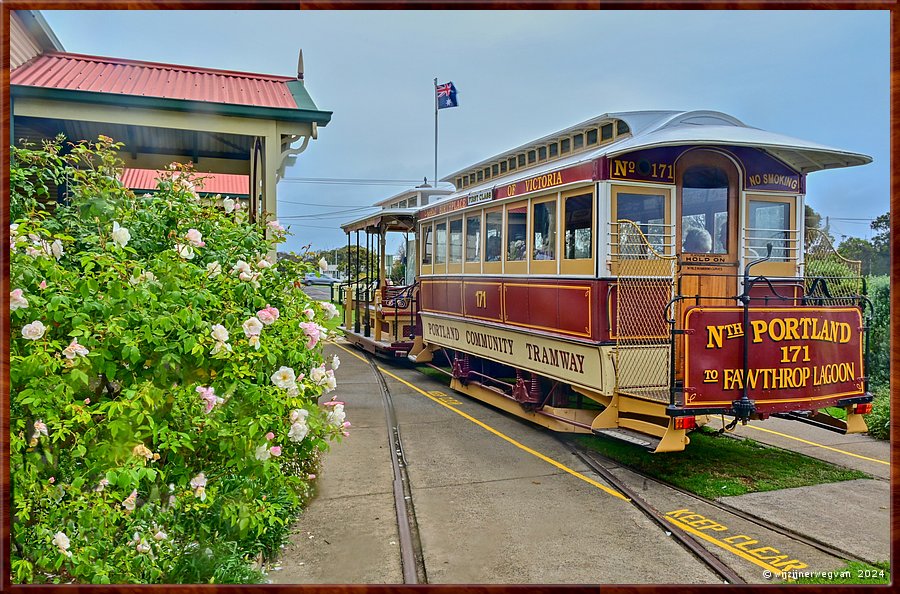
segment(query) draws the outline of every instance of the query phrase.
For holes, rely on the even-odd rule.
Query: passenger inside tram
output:
[[[696,227],[691,227],[684,231],[682,246],[683,246],[683,252],[690,253],[709,253],[712,248],[712,239],[708,231],[702,228]]]

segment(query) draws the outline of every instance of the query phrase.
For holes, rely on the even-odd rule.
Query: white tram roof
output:
[[[499,159],[514,155],[553,139],[601,123],[623,120],[628,126],[631,134],[596,149],[583,151],[536,166],[522,169],[459,190],[447,199],[492,188],[526,176],[538,175],[605,156],[614,156],[635,150],[688,144],[699,145],[725,145],[755,147],[769,153],[800,173],[867,164],[873,160],[870,156],[827,146],[751,127],[730,115],[718,111],[697,110],[693,111],[644,111],[607,113],[497,155],[442,178],[442,181],[452,182],[459,175],[476,170]]]

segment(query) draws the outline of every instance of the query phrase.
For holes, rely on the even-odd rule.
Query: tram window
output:
[[[536,162],[537,158],[536,150],[529,150],[527,154],[528,164],[532,164]]]
[[[542,202],[533,205],[533,260],[555,260],[556,238],[556,202]]]
[[[573,149],[577,150],[578,149],[583,147],[584,143],[584,134],[577,134],[573,136]]]
[[[483,173],[482,171],[478,171],[476,175],[476,181],[479,182],[483,181]]]
[[[601,127],[601,140],[605,141],[611,139],[613,135],[613,126],[610,122],[610,124],[606,124]]]
[[[631,132],[626,122],[619,120],[617,123],[617,129],[616,134],[619,135],[625,134]]]
[[[516,159],[515,157],[511,157],[508,161],[508,166],[510,171],[515,170],[516,168]]]
[[[491,168],[492,177],[493,176],[497,176],[499,172],[499,168],[498,164],[493,164]]]
[[[598,133],[597,129],[592,129],[587,132],[586,138],[588,147],[598,143]]]
[[[664,253],[669,238],[665,226],[665,195],[634,194],[619,192],[616,196],[616,219],[621,220],[628,220],[634,222],[643,234],[649,244],[660,253]],[[634,245],[641,242],[640,238],[628,237],[627,232],[632,226],[619,226],[619,253],[627,253],[625,245]]]
[[[564,259],[586,259],[592,257],[592,234],[593,212],[593,201],[591,193],[584,195],[568,197],[565,201],[565,236]]]
[[[760,256],[765,256],[767,251],[766,243],[772,243],[772,262],[787,262],[790,255],[789,234],[790,228],[790,204],[786,202],[777,202],[749,200],[749,228],[747,238],[747,245],[751,255]]]
[[[547,156],[547,146],[543,146],[538,148],[538,159],[541,161],[546,160]]]
[[[456,178],[456,187],[459,188],[463,187],[463,183],[462,178]]]
[[[435,229],[435,264],[444,264],[446,260],[447,237],[446,230],[446,222],[436,224]]]
[[[507,163],[508,162],[504,161],[500,163],[500,173],[506,173],[507,169]]]
[[[476,262],[480,261],[481,221],[480,215],[467,217],[466,222],[466,262]]]
[[[563,155],[564,154],[570,151],[571,141],[571,140],[567,138],[560,141],[560,151]]]
[[[423,244],[424,247],[423,252],[422,265],[428,265],[432,264],[432,259],[433,245],[432,240],[433,230],[432,225],[428,224],[423,230],[424,239]]]
[[[527,205],[519,207],[509,208],[507,211],[507,261],[518,261],[525,260],[526,253],[527,225]]]
[[[488,179],[490,176],[490,167],[485,167],[483,170],[483,175],[485,179]]]
[[[707,166],[695,166],[684,172],[682,187],[682,218],[681,222],[682,244],[682,251],[686,253],[704,253],[723,254],[728,252],[728,179],[726,173],[717,167]]]
[[[486,237],[485,248],[485,262],[497,262],[501,260],[503,242],[502,239],[502,212],[496,211],[486,213],[485,230]]]
[[[522,167],[526,165],[526,156],[525,154],[521,154],[517,156],[517,163],[519,167]]]
[[[451,220],[449,224],[449,263],[460,263],[462,259],[462,218],[459,219]]]
[[[558,145],[557,143],[553,143],[549,145],[549,157],[552,158],[556,157],[558,154]]]

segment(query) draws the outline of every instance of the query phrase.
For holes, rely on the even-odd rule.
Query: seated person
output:
[[[544,238],[544,239],[540,247],[535,250],[534,257],[535,260],[550,260],[554,259],[553,247],[551,245],[549,236]]]
[[[525,252],[526,248],[524,239],[517,239],[510,242],[508,248],[507,261],[517,261],[525,259]]]
[[[701,228],[693,227],[684,231],[682,249],[683,253],[710,253],[712,246],[712,240],[709,232]]]

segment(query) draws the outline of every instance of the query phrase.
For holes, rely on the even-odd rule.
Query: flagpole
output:
[[[435,77],[434,82],[435,117],[435,146],[434,169],[434,177],[433,182],[435,189],[437,186],[438,148],[438,110],[437,87],[437,79]]]

